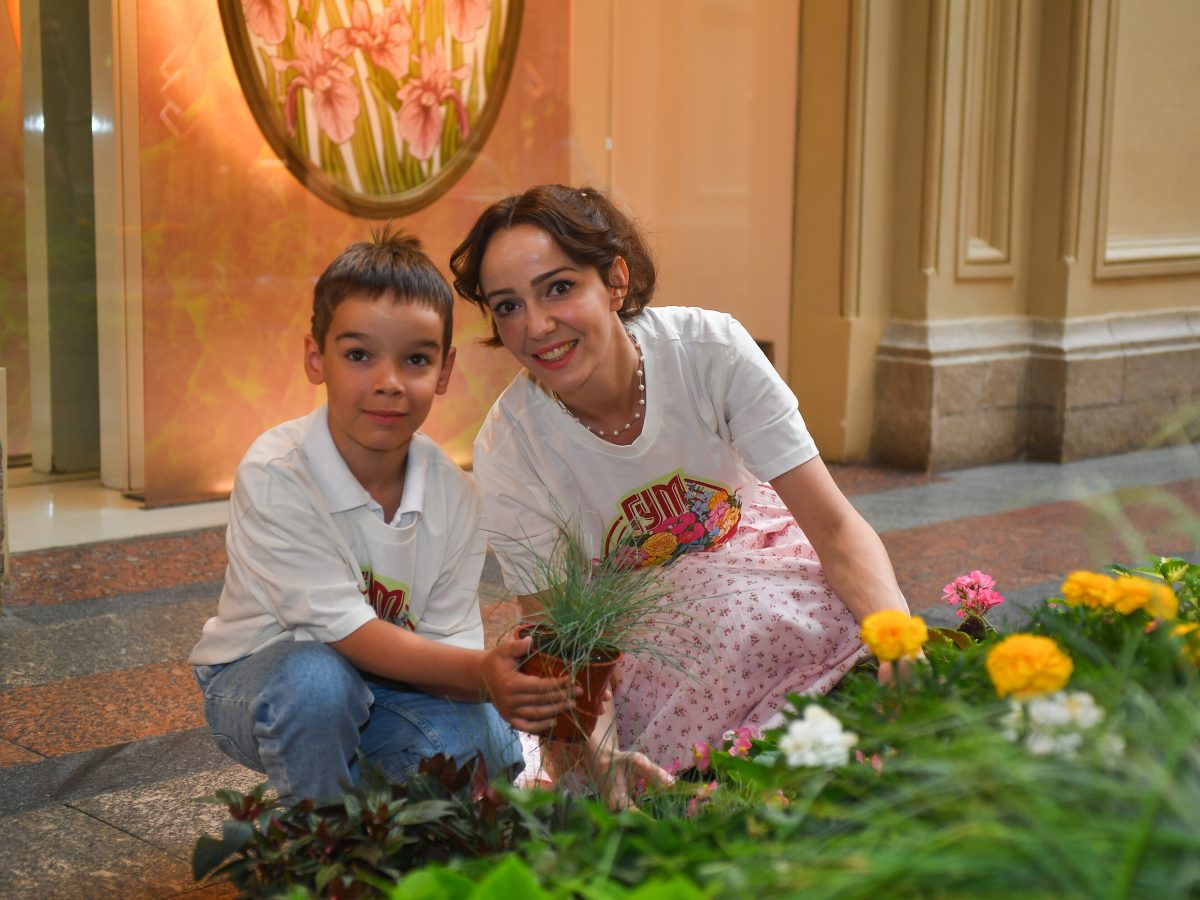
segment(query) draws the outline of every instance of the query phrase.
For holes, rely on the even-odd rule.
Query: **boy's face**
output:
[[[403,463],[413,435],[428,416],[435,395],[445,393],[453,366],[455,349],[443,347],[443,320],[434,308],[386,296],[376,299],[348,297],[335,308],[322,351],[311,334],[305,338],[305,371],[311,383],[326,385],[330,428],[336,446],[359,482],[395,475],[395,467]]]

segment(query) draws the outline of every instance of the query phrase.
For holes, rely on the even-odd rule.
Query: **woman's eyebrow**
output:
[[[565,271],[573,272],[577,270],[571,266],[562,266],[537,276],[532,279],[530,284],[535,287],[547,280]],[[487,292],[484,296],[485,301],[489,301],[493,296],[511,293],[515,293],[515,289],[506,287]]]

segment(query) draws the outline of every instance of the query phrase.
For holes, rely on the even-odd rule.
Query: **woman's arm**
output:
[[[772,486],[811,542],[819,557],[830,585],[860,623],[872,612],[887,609],[909,610],[898,584],[887,552],[880,538],[840,491],[820,457],[814,458],[772,480]]]
[[[771,485],[811,542],[822,564],[827,580],[859,623],[873,612],[887,609],[910,610],[899,587],[887,552],[880,538],[840,491],[820,457],[815,457],[772,480]],[[880,662],[879,681],[887,684],[896,677],[896,668],[892,662]],[[899,674],[903,678],[911,664],[910,660],[900,660]]]

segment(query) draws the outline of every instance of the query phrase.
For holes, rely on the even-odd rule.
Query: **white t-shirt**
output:
[[[390,620],[426,638],[468,648],[482,648],[484,639],[477,594],[486,550],[479,499],[470,479],[430,438],[418,432],[409,445],[402,502],[391,524],[384,521],[382,508],[353,477],[330,436],[326,406],[305,417],[282,424],[259,436],[240,463],[231,500],[227,541],[228,564],[217,615],[209,620],[188,661],[208,665],[231,662],[282,640],[333,642],[342,639],[375,617]]]
[[[595,557],[618,551],[634,564],[663,563],[684,552],[716,549],[736,531],[742,502],[748,502],[758,481],[770,481],[818,455],[817,449],[798,410],[796,398],[743,327],[727,314],[688,307],[649,308],[626,324],[641,346],[647,390],[642,433],[628,446],[613,445],[596,436],[566,414],[547,390],[526,372],[518,375],[491,409],[474,445],[474,472],[489,523],[489,537],[510,591],[530,593],[534,556],[548,557],[561,522],[574,521]]]

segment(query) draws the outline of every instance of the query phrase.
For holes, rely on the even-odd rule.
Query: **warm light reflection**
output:
[[[301,416],[324,400],[324,390],[309,384],[302,371],[303,335],[309,326],[313,280],[343,247],[368,236],[369,223],[330,208],[299,185],[266,144],[246,104],[232,66],[215,4],[183,4],[170,0],[139,0],[137,38],[141,97],[158,99],[140,104],[140,128],[131,132],[140,143],[141,217],[148,239],[142,246],[145,426],[145,502],[151,508],[228,494],[238,462],[257,435],[283,420]],[[485,203],[534,183],[567,179],[567,110],[562,95],[531,87],[530,78],[515,77],[481,156],[444,197],[404,220],[403,227],[421,237],[430,256],[442,267]],[[455,341],[460,351],[448,395],[440,397],[423,429],[461,463],[470,457],[471,442],[488,407],[514,373],[515,364],[507,353],[480,347],[476,339],[486,335],[486,322],[463,303],[456,310]],[[549,3],[537,16],[526,17],[517,72],[535,72],[538,85],[565,85],[567,56],[557,51],[569,36],[569,6]]]
[[[20,10],[20,0],[7,0],[7,4],[8,14],[13,33],[18,55],[21,49]]]

